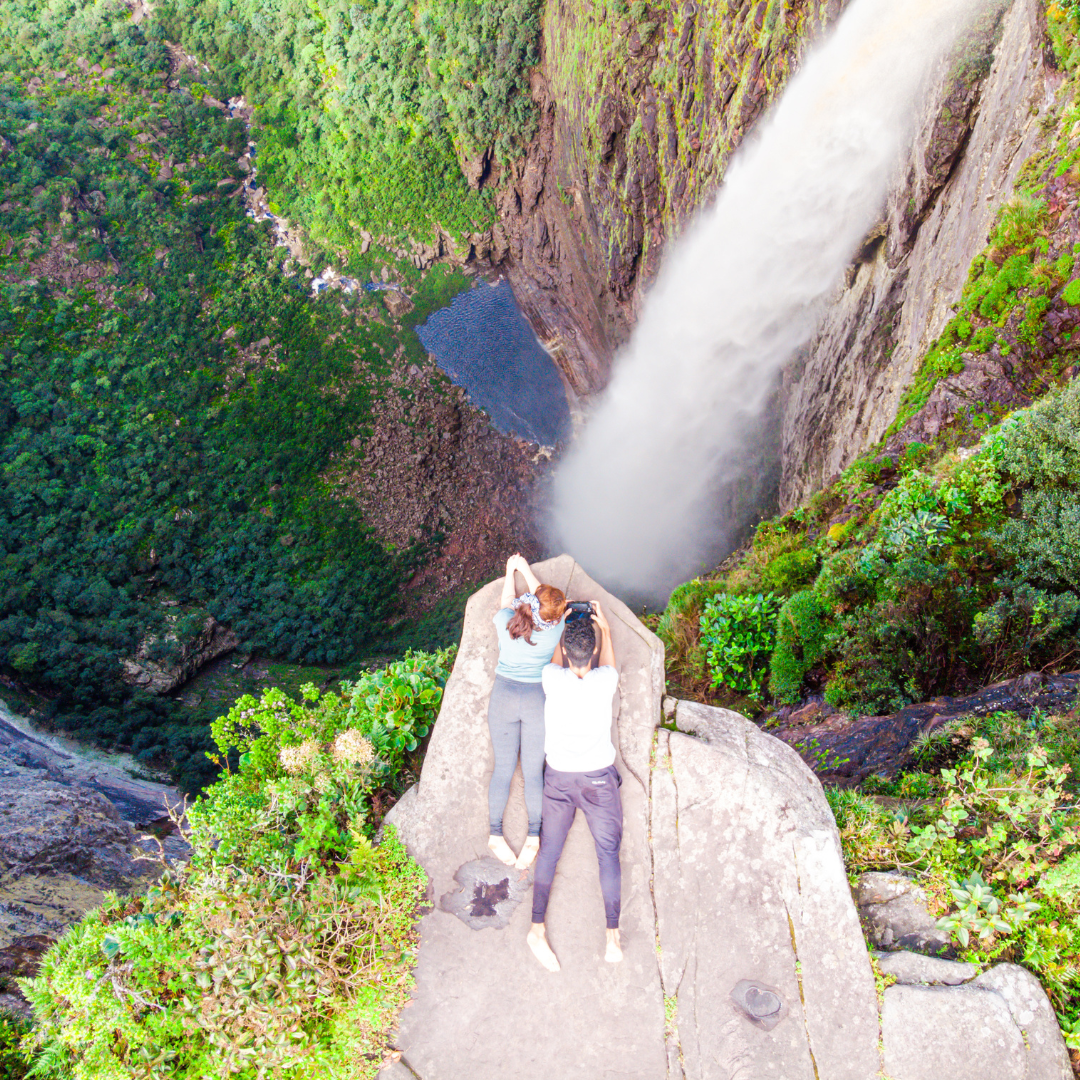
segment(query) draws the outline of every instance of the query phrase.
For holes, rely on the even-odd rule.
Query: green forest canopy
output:
[[[502,162],[519,155],[536,128],[535,108],[528,94],[528,70],[538,62],[541,0],[282,0],[166,0],[154,10],[170,36],[213,68],[212,88],[224,96],[241,94],[256,110],[261,176],[288,217],[301,220],[317,240],[349,245],[360,228],[382,235],[431,239],[440,227],[467,248],[469,235],[493,224],[494,214],[489,196],[469,190],[458,160],[475,160],[490,151]]]
[[[127,7],[110,2],[32,4],[0,2],[0,189],[0,654],[6,672],[51,694],[62,722],[105,741],[129,746],[146,761],[170,756],[188,787],[207,779],[205,718],[182,718],[175,705],[121,683],[120,662],[153,638],[152,657],[166,662],[209,613],[238,632],[245,646],[304,663],[346,664],[383,634],[399,585],[418,553],[386,550],[360,518],[319,480],[333,450],[366,428],[372,396],[384,392],[389,358],[399,343],[395,331],[342,310],[341,294],[315,301],[283,272],[267,226],[247,219],[235,194],[243,175],[235,161],[248,141],[244,127],[184,88],[168,90],[169,56],[161,22],[132,23]],[[447,275],[432,273],[422,282],[406,330],[442,301]],[[410,332],[401,341],[413,359],[423,352]]]

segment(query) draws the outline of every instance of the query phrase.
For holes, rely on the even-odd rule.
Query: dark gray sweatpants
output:
[[[593,837],[599,864],[599,872],[607,928],[618,929],[621,906],[621,870],[619,854],[623,822],[620,793],[621,778],[612,764],[605,769],[584,773],[557,771],[548,766],[545,772],[543,792],[543,823],[540,846],[535,865],[532,921],[537,924],[544,921],[555,870],[577,810],[582,809]]]
[[[545,692],[541,683],[523,683],[497,675],[489,701],[488,722],[495,762],[488,793],[490,835],[501,836],[504,811],[508,800],[513,774],[520,754],[528,819],[528,836],[540,835],[543,787],[545,726],[544,721]]]

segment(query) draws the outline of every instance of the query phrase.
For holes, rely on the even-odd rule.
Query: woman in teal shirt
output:
[[[562,590],[541,583],[523,557],[517,553],[508,559],[499,610],[493,618],[499,641],[499,658],[488,710],[488,724],[496,763],[489,784],[489,849],[504,863],[524,869],[532,863],[539,847],[544,763],[544,692],[541,681],[542,670],[550,661],[561,638],[567,603]],[[529,833],[520,854],[516,857],[502,835],[503,816],[519,754],[522,768]],[[518,596],[514,574],[521,573],[528,590]]]

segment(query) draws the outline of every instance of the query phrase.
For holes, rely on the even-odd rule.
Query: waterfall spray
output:
[[[819,312],[884,203],[890,175],[909,136],[921,88],[964,26],[975,0],[854,0],[826,41],[812,52],[772,113],[731,164],[718,197],[675,246],[647,299],[633,338],[616,360],[608,391],[556,474],[552,530],[558,543],[604,580],[639,597],[660,598],[677,582],[693,575],[731,539],[732,521],[716,520],[716,492],[739,481],[745,442],[771,396],[781,367],[813,333]]]

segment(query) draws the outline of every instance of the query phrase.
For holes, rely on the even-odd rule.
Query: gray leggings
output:
[[[543,789],[545,728],[544,723],[545,694],[541,683],[522,683],[497,674],[489,701],[488,722],[495,762],[488,793],[490,834],[501,836],[504,811],[508,800],[512,778],[520,753],[529,836],[540,836]]]

